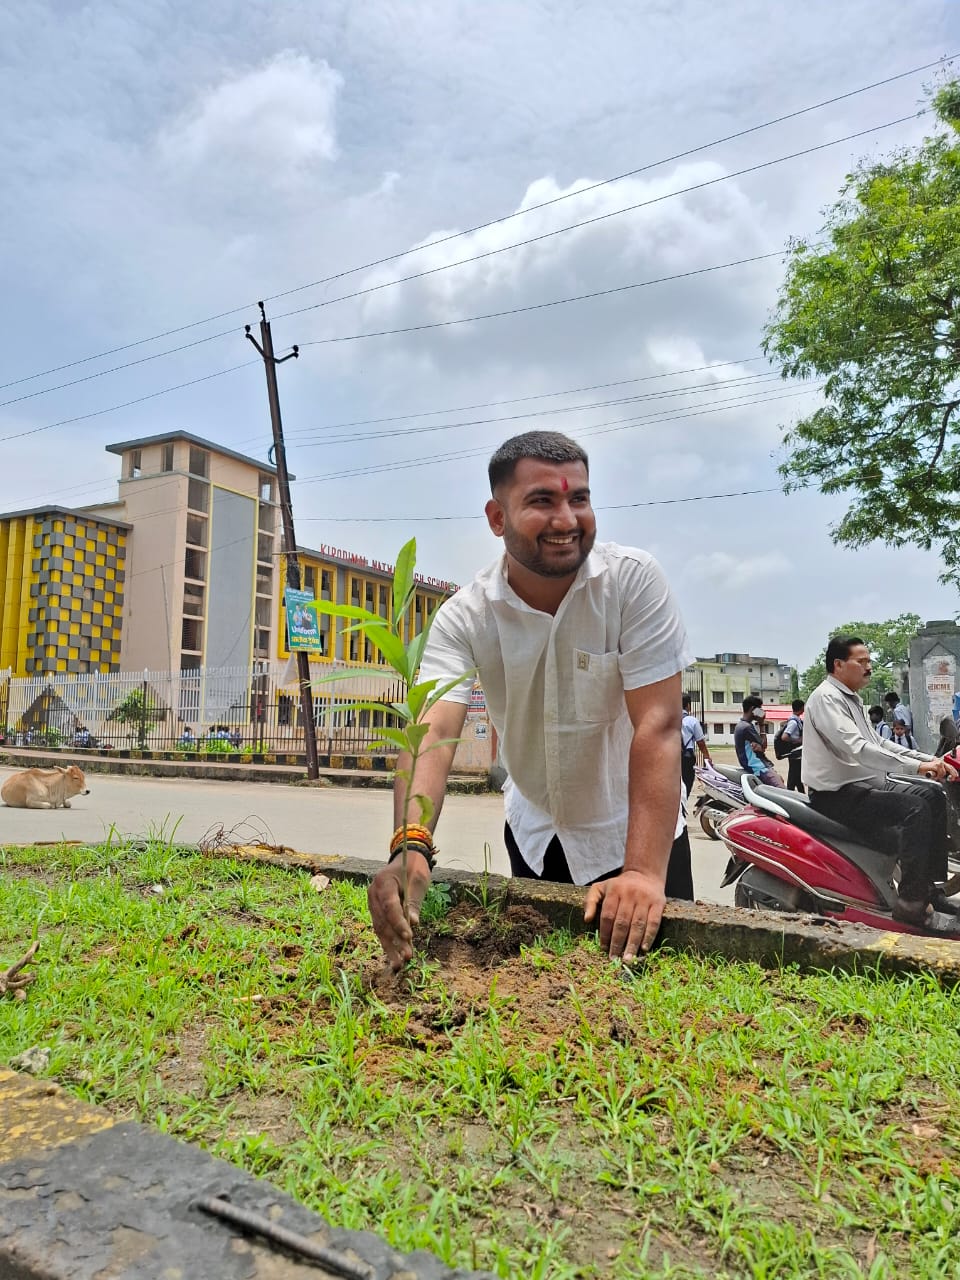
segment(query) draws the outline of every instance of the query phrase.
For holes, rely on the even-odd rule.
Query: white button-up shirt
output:
[[[916,775],[921,762],[933,759],[930,755],[903,747],[889,740],[879,738],[860,696],[830,674],[812,693],[806,703],[802,764],[802,781],[812,791],[835,791],[851,782],[866,782],[882,787],[888,772]]]
[[[582,885],[623,865],[628,815],[628,762],[633,730],[623,690],[643,687],[675,675],[691,662],[685,629],[671,591],[657,562],[646,551],[596,542],[554,616],[534,609],[519,598],[507,582],[505,557],[498,560],[443,604],[434,619],[419,678],[446,681],[474,669],[483,685],[489,716],[499,736],[508,779],[504,787],[506,816],[526,863],[541,874],[546,848],[555,833],[560,838],[574,882]],[[468,704],[472,678],[445,695],[450,700]]]

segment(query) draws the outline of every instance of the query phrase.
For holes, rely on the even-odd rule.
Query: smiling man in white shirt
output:
[[[531,432],[507,441],[492,457],[489,468],[492,496],[485,509],[489,527],[504,543],[504,555],[442,605],[432,626],[419,677],[447,682],[473,670],[479,675],[507,769],[505,838],[514,874],[591,885],[585,907],[588,922],[600,911],[600,940],[613,956],[632,957],[651,946],[659,928],[666,895],[692,897],[688,846],[680,801],[680,673],[691,661],[684,627],[671,591],[656,561],[644,551],[596,542],[596,523],[591,504],[586,453],[575,442],[557,433]],[[368,893],[373,921],[390,965],[398,969],[412,954],[412,935],[401,910],[399,864],[392,860],[375,878]],[[426,746],[458,738],[463,726],[472,682],[469,677],[432,708]],[[420,757],[413,790],[430,796],[434,808],[431,831],[440,811],[455,748],[449,741]],[[410,910],[414,922],[429,880],[430,849],[409,856]],[[403,823],[401,788],[395,789],[395,823]],[[412,805],[406,820],[417,824],[420,811]]]

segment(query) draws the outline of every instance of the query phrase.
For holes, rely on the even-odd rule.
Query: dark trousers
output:
[[[862,836],[868,844],[898,856],[901,870],[900,897],[911,901],[928,900],[931,886],[947,877],[946,828],[946,797],[941,787],[922,782],[903,784],[887,780],[883,786],[857,782],[851,783],[833,792],[810,792],[811,804],[816,810],[849,827]]]
[[[802,759],[802,755],[799,751],[788,756],[788,768],[787,789],[802,793],[806,793],[801,779]]]
[[[529,878],[568,884],[573,881],[559,837],[554,836],[547,847],[542,874],[538,875],[525,862],[509,824],[505,824],[504,837],[513,876],[519,878]],[[669,861],[664,894],[669,898],[692,901],[694,897],[691,862],[691,851],[686,828],[674,842]],[[619,874],[622,869],[618,868],[597,878],[593,883],[611,878]]]
[[[691,795],[696,775],[695,776],[696,755],[695,751],[688,752],[684,750],[681,755],[681,771],[683,783],[688,797]]]

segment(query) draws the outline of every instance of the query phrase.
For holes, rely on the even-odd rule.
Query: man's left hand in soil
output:
[[[662,881],[637,871],[624,871],[619,876],[591,885],[585,903],[585,919],[588,924],[594,920],[600,906],[599,937],[601,947],[613,957],[622,957],[627,961],[635,959],[639,952],[647,952],[652,946],[659,930],[666,901]]]

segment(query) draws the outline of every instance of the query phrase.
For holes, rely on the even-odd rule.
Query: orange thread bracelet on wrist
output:
[[[390,842],[390,855],[388,859],[388,864],[402,853],[405,842],[407,848],[419,853],[425,858],[431,871],[435,868],[437,850],[433,843],[432,834],[428,828],[418,825],[408,824],[405,828],[401,826],[394,833]]]

